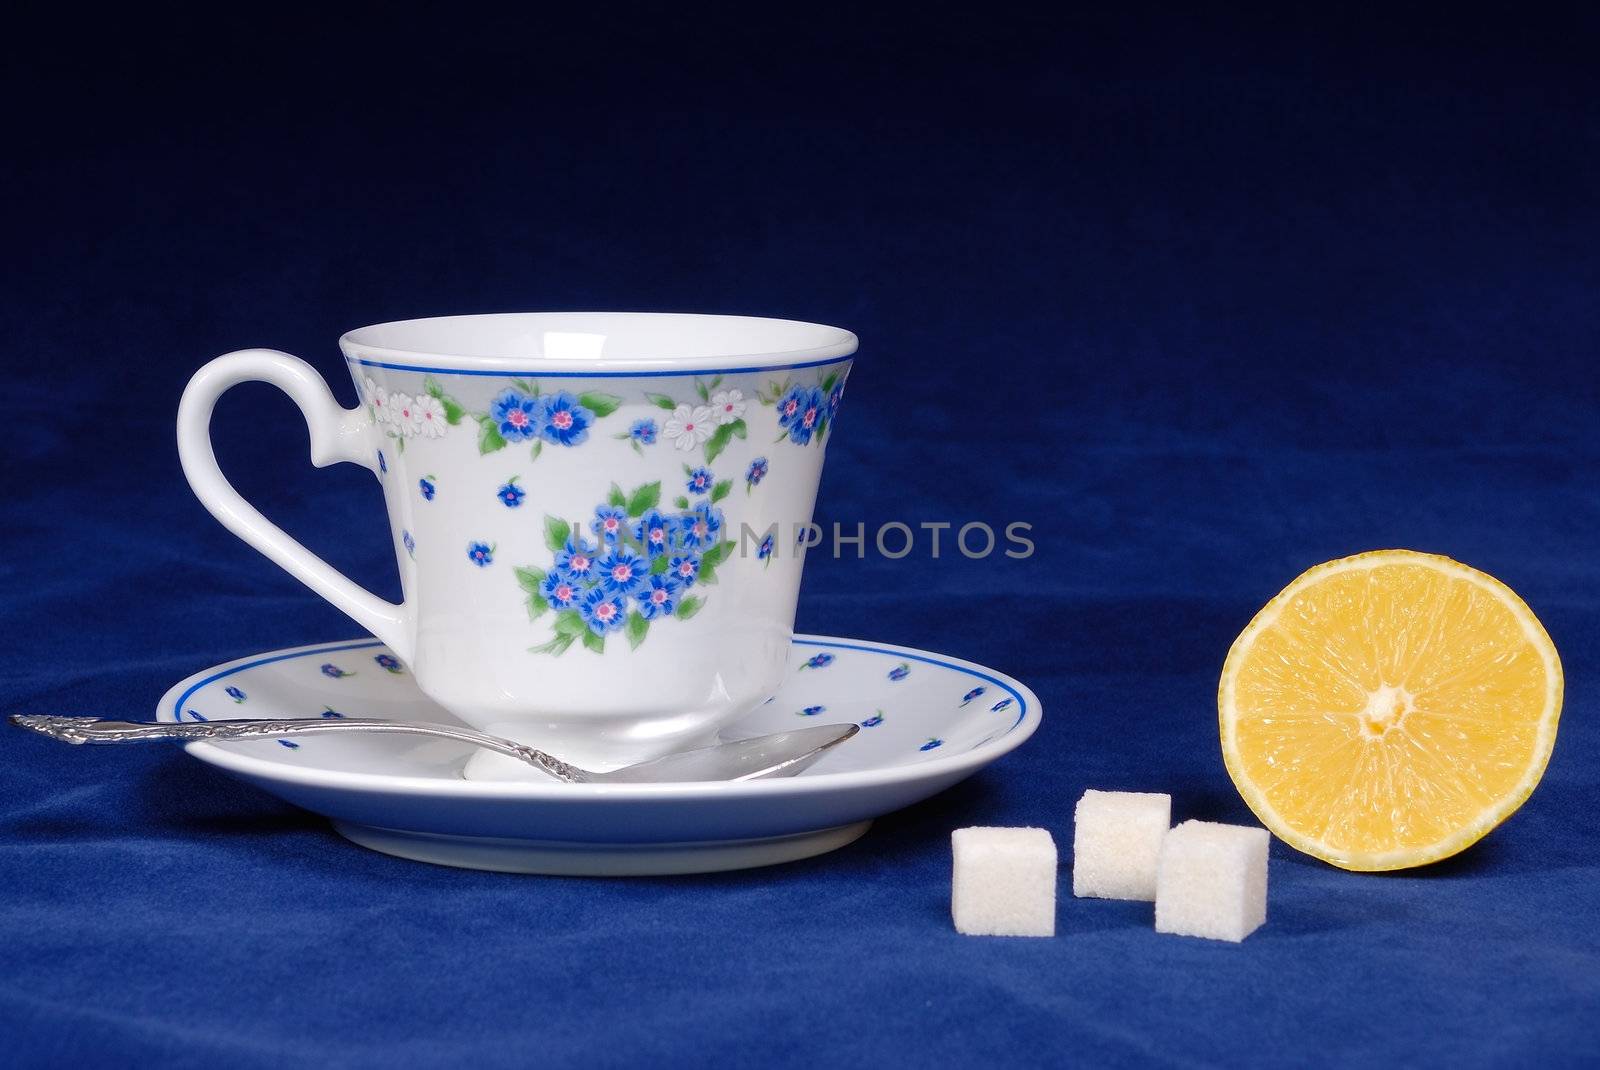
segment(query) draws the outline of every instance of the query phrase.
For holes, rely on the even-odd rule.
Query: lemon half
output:
[[[1514,813],[1537,785],[1552,751],[1563,698],[1563,675],[1558,653],[1540,622],[1516,594],[1491,576],[1448,558],[1403,550],[1385,550],[1327,562],[1303,573],[1260,611],[1235,641],[1223,668],[1218,697],[1222,749],[1228,772],[1247,803],[1264,824],[1292,847],[1346,869],[1374,871],[1415,867],[1457,854]]]

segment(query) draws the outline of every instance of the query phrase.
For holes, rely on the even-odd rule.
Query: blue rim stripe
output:
[[[1014,730],[1025,718],[1027,704],[1022,695],[1005,682],[987,673],[946,662],[930,656],[887,650],[877,647],[841,642],[829,642],[796,638],[791,640],[792,645],[853,650],[917,661],[948,669],[984,680],[1005,690],[1018,704],[1018,716],[1007,732]],[[374,640],[323,647],[261,658],[220,671],[204,678],[187,688],[174,703],[173,721],[181,721],[183,708],[194,693],[203,687],[243,671],[267,664],[330,653],[383,646],[382,641]]]
[[[405,364],[347,357],[347,362],[362,366],[401,371],[448,375],[519,377],[534,379],[553,378],[652,378],[694,376],[709,376],[813,368],[851,361],[854,354],[844,356],[780,365],[680,370],[627,371],[521,371],[513,369],[454,369]]]

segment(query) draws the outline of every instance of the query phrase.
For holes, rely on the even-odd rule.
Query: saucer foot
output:
[[[570,876],[637,876],[693,874],[761,867],[813,857],[844,847],[861,837],[872,824],[869,820],[817,831],[769,838],[681,843],[616,844],[542,841],[410,832],[334,820],[332,825],[341,835],[360,846],[406,859],[461,868],[506,872]]]

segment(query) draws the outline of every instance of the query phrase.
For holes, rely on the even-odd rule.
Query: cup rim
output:
[[[586,374],[768,371],[833,363],[856,352],[857,336],[841,328],[798,320],[714,314],[655,312],[514,312],[414,318],[373,324],[348,331],[338,340],[342,353],[355,364],[411,371],[455,371],[485,374]],[[576,340],[574,352],[556,356],[524,349],[548,345],[553,332]],[[614,354],[599,352],[609,341],[606,329],[633,334]],[[456,345],[429,345],[458,330],[464,340]],[[642,332],[664,339],[655,353]],[[527,337],[534,330],[542,332],[538,343]]]

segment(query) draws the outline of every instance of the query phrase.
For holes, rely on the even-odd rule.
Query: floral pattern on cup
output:
[[[698,401],[683,402],[663,393],[646,393],[646,400],[668,413],[660,429],[661,436],[674,449],[685,452],[701,448],[706,466],[712,464],[735,438],[746,439],[748,427],[743,417],[748,405],[741,390],[731,388],[718,390],[723,376],[718,375],[707,381],[697,376],[693,387]]]
[[[765,478],[769,471],[769,462],[765,456],[754,458],[750,463],[745,474],[745,480],[748,494]]]
[[[518,485],[520,476],[513,476],[496,491],[496,497],[506,508],[518,508],[526,497],[526,491]]]
[[[414,559],[415,555],[415,539],[409,530],[402,529],[402,543],[409,557]]]
[[[632,449],[638,454],[643,455],[643,447],[653,445],[657,442],[659,430],[656,422],[652,419],[638,419],[633,422],[628,431],[612,436],[619,440],[628,440]]]
[[[788,381],[770,383],[756,395],[761,404],[776,408],[780,432],[776,442],[788,441],[800,446],[824,442],[836,418],[842,400],[846,373],[835,368],[825,372],[816,384],[809,386]]]
[[[724,537],[725,519],[715,504],[728,494],[729,482],[717,483],[709,470],[687,470],[690,488],[703,484],[697,503],[679,495],[673,513],[660,509],[661,487],[659,480],[625,491],[615,482],[587,525],[593,540],[585,536],[583,526],[550,515],[544,518],[545,543],[553,556],[549,564],[518,566],[513,572],[524,594],[530,622],[554,611],[554,637],[529,649],[534,652],[561,656],[576,642],[597,653],[604,652],[607,637],[620,631],[635,650],[659,621],[688,621],[703,607],[705,596],[687,593],[691,588],[715,585],[719,566],[731,555],[736,543]]]
[[[458,425],[463,416],[463,408],[445,395],[437,379],[430,375],[424,381],[424,394],[415,396],[402,392],[387,392],[372,377],[366,377],[363,384],[369,414],[383,434],[396,442],[396,449],[403,453],[408,439],[443,437],[449,427]],[[431,498],[431,493],[425,489],[425,497]],[[385,468],[380,452],[380,466]]]
[[[436,481],[435,477],[431,475],[427,475],[419,480],[419,489],[424,500],[431,501],[434,499],[436,492]]]
[[[516,378],[492,397],[485,412],[469,412],[455,399],[446,393],[436,379],[430,376],[425,380],[425,391],[444,408],[446,425],[455,425],[465,418],[473,420],[479,428],[477,443],[479,454],[489,454],[517,444],[531,444],[530,457],[536,460],[547,445],[566,448],[579,446],[587,441],[596,422],[613,414],[621,405],[623,399],[610,393],[591,391],[575,395],[563,389],[545,393],[538,382]]]
[[[473,541],[468,544],[467,553],[468,559],[480,568],[486,568],[492,563],[495,545],[479,541]]]

